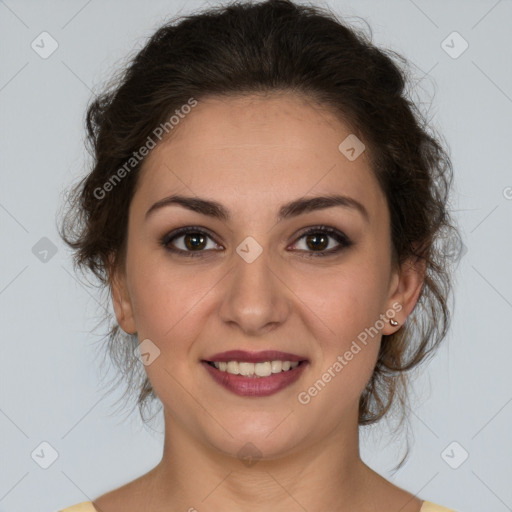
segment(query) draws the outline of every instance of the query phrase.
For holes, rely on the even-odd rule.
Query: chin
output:
[[[249,467],[257,460],[272,460],[282,458],[299,449],[303,442],[304,429],[295,430],[296,425],[284,425],[283,419],[287,416],[279,415],[267,415],[266,422],[261,418],[248,418],[242,422],[238,421],[234,424],[222,423],[227,432],[221,428],[217,429],[211,436],[204,432],[208,444],[225,455],[238,459]]]

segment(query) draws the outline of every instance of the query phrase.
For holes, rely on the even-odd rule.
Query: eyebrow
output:
[[[277,217],[277,221],[281,221],[287,219],[309,212],[335,207],[342,207],[358,211],[368,223],[369,221],[369,214],[365,207],[358,201],[348,196],[334,194],[334,195],[310,197],[311,198],[301,198],[290,202],[283,205],[280,209]],[[227,222],[232,218],[229,212],[222,204],[215,201],[197,197],[191,197],[179,195],[171,195],[160,200],[153,204],[148,210],[145,215],[146,220],[152,214],[165,207],[173,205],[179,205],[195,212]]]

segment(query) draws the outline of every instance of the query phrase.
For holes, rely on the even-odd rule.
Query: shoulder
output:
[[[455,510],[444,507],[428,501],[424,501],[422,506],[420,510],[420,512],[456,512]]]
[[[104,511],[115,512],[124,512],[144,510],[147,503],[147,498],[155,469],[152,469],[147,473],[139,477],[134,480],[97,497],[92,501],[86,501],[58,511],[59,512],[100,512]]]
[[[87,502],[82,502],[58,511],[59,512],[98,512],[91,501],[85,501]]]
[[[136,479],[110,491],[96,498],[91,502],[87,502],[92,507],[83,510],[79,509],[76,512],[99,512],[103,511],[116,512],[127,512],[144,510],[147,503],[147,499],[149,491],[149,484],[148,473]],[[74,509],[69,512],[74,512]]]

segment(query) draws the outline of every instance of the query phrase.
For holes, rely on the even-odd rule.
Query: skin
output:
[[[422,501],[387,481],[360,460],[358,441],[358,400],[376,364],[382,334],[390,334],[398,330],[387,321],[379,333],[306,406],[298,402],[297,395],[314,384],[359,335],[397,302],[402,307],[394,318],[402,325],[418,300],[423,275],[420,268],[409,265],[394,269],[391,259],[390,220],[386,199],[371,171],[367,151],[351,162],[337,147],[352,131],[326,110],[303,97],[279,94],[203,100],[182,120],[169,138],[152,150],[145,163],[129,211],[126,263],[113,277],[112,292],[117,320],[124,331],[138,334],[139,340],[151,339],[161,353],[145,370],[164,407],[165,443],[161,462],[151,472],[93,501],[97,509],[109,512],[120,510],[185,511],[195,508],[199,511],[370,511],[419,512]],[[274,349],[305,356],[310,361],[299,381],[269,397],[239,397],[215,383],[199,362],[212,354],[231,349],[259,350]],[[295,199],[334,193],[350,196],[365,205],[369,219],[353,208],[334,207],[307,213],[276,223],[276,215],[281,205]],[[171,254],[159,242],[169,232],[182,226],[199,226],[213,233],[202,256],[195,258]],[[149,207],[171,193],[204,198],[220,202],[233,214],[228,223],[172,204],[144,218]],[[354,244],[326,257],[305,257],[316,249],[301,236],[303,229],[324,224],[344,232]],[[256,260],[248,264],[235,250],[247,236],[253,237],[264,250]],[[248,468],[236,453],[250,441],[263,457]],[[186,251],[184,236],[174,239],[174,245]],[[328,249],[339,245],[330,237]]]

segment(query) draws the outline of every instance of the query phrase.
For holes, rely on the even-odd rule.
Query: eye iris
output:
[[[324,234],[317,233],[315,234],[311,234],[307,236],[306,242],[308,245],[308,247],[316,249],[324,250],[325,248],[328,244],[328,237]],[[314,245],[319,242],[317,241],[320,239],[324,240],[320,247],[318,245]],[[310,246],[309,243],[312,239],[315,240],[313,247]]]
[[[185,244],[187,248],[193,250],[200,249],[204,248],[206,240],[206,237],[199,233],[195,233],[189,234],[191,233],[184,235]],[[200,240],[199,244],[198,240]]]

